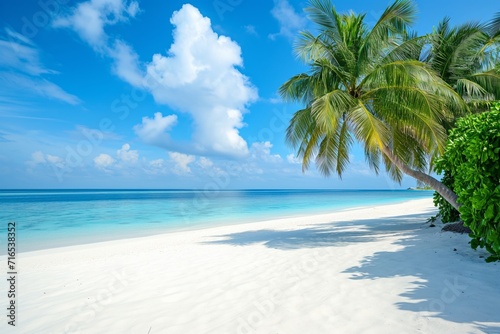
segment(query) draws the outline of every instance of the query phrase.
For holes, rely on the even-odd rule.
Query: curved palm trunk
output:
[[[418,180],[423,182],[428,185],[436,191],[457,210],[460,208],[457,202],[457,195],[451,190],[442,183],[436,179],[429,175],[424,173],[417,170],[412,169],[404,163],[396,156],[393,153],[390,148],[386,146],[382,148],[382,152],[404,173]]]

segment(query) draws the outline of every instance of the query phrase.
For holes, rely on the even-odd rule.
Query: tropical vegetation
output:
[[[430,51],[423,56],[423,61],[427,62],[434,71],[455,90],[461,95],[472,111],[484,111],[489,109],[491,102],[500,97],[500,73],[495,66],[499,63],[498,52],[498,38],[500,34],[499,28],[494,20],[489,24],[483,24],[475,22],[466,23],[456,27],[451,27],[449,18],[445,18],[439,24],[433,33],[428,36]]]
[[[303,32],[296,46],[296,54],[309,68],[309,72],[296,75],[282,85],[279,91],[285,100],[303,103],[304,108],[294,114],[287,130],[287,141],[297,149],[297,155],[302,159],[303,169],[307,169],[313,160],[324,175],[335,173],[341,177],[349,163],[350,151],[356,141],[363,146],[367,162],[377,174],[382,165],[393,179],[400,182],[405,173],[434,188],[453,208],[458,209],[457,195],[447,186],[430,175],[433,167],[432,161],[444,153],[448,130],[458,116],[467,114],[471,109],[480,110],[500,96],[500,74],[496,44],[500,29],[500,15],[488,25],[472,24],[457,28],[451,28],[446,18],[432,35],[418,37],[409,30],[416,17],[416,8],[411,0],[397,0],[387,8],[375,24],[370,28],[365,21],[365,14],[338,13],[330,1],[312,0],[307,11],[311,20],[316,24],[317,33]]]
[[[458,120],[455,128],[451,130],[444,155],[436,161],[436,168],[438,172],[446,171],[453,176],[450,184],[458,196],[460,215],[465,224],[471,231],[471,246],[475,249],[479,247],[484,247],[492,254],[486,261],[500,260],[500,102],[492,106],[491,111],[462,118]]]

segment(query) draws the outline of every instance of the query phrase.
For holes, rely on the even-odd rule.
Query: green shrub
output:
[[[436,170],[441,173],[446,171],[452,180],[452,188],[458,196],[458,201],[460,205],[460,215],[465,225],[471,229],[471,248],[485,247],[491,255],[486,261],[500,260],[500,104],[498,103],[492,107],[490,112],[472,115],[458,120],[456,126],[450,133],[445,153],[436,163]]]

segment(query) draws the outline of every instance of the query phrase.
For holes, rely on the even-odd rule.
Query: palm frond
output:
[[[488,71],[481,72],[473,74],[469,79],[472,80],[482,87],[484,90],[493,95],[494,99],[500,99],[500,68],[496,68]]]
[[[365,160],[368,164],[370,168],[370,169],[374,171],[377,176],[380,172],[381,152],[378,148],[369,147],[365,142],[364,146],[364,150]]]
[[[385,155],[383,155],[383,158],[386,171],[390,178],[400,184],[401,183],[403,178],[403,174],[401,170]]]
[[[339,127],[338,142],[337,162],[335,168],[338,175],[340,177],[347,167],[349,160],[349,151],[352,146],[354,141],[349,130],[348,122],[343,121],[341,126]]]
[[[390,133],[388,128],[381,120],[374,116],[369,106],[359,101],[358,105],[347,112],[347,118],[356,138],[360,141],[365,143],[370,148],[381,148],[388,143]]]
[[[313,98],[313,94],[311,82],[311,77],[307,74],[303,73],[294,76],[284,83],[279,89],[279,93],[282,98],[286,101],[293,102],[302,102],[306,104]]]
[[[286,132],[286,140],[291,146],[295,148],[301,145],[303,141],[308,139],[313,131],[316,127],[314,119],[311,115],[311,111],[310,108],[306,108],[300,110],[295,113],[290,121],[289,125]]]
[[[496,38],[500,37],[500,12],[497,12],[492,20],[487,24],[489,34],[492,39],[496,39]]]
[[[391,49],[383,59],[382,63],[388,63],[396,61],[407,60],[419,60],[420,56],[422,55],[425,44],[428,42],[428,35],[424,36],[416,37],[409,38],[405,40],[398,45]]]
[[[334,90],[318,98],[312,103],[311,112],[312,116],[315,120],[316,123],[324,133],[335,133],[341,118],[346,113],[356,104],[356,100],[352,98],[349,94],[341,90]]]
[[[339,20],[338,15],[331,1],[325,0],[310,0],[310,7],[306,8],[305,11],[310,19],[321,27],[329,30],[333,32],[338,33],[338,24]]]
[[[428,61],[432,68],[447,82],[454,85],[457,80],[473,73],[480,68],[485,55],[485,51],[482,47],[488,42],[488,38],[485,25],[472,22],[466,23],[458,27],[450,27],[449,18],[445,18],[439,25],[436,31],[430,36],[431,44],[431,56]]]
[[[386,9],[369,33],[360,49],[359,56],[361,61],[365,62],[375,58],[380,54],[380,51],[387,47],[387,44],[391,37],[398,34],[404,34],[410,25],[414,22],[416,14],[416,9],[411,0],[396,0],[393,4]]]
[[[449,19],[444,19],[432,34],[419,37],[408,30],[410,25],[414,21],[416,9],[412,0],[396,0],[388,7],[374,26],[370,29],[365,22],[365,14],[358,15],[353,13],[339,14],[329,0],[310,0],[311,5],[306,11],[319,30],[317,34],[303,32],[295,47],[296,55],[309,66],[309,72],[294,76],[281,86],[279,91],[284,100],[304,103],[305,108],[297,111],[291,120],[286,134],[288,143],[296,149],[304,171],[314,160],[321,174],[329,175],[335,172],[341,177],[349,162],[349,152],[355,140],[363,146],[366,160],[371,168],[378,174],[382,162],[389,176],[400,182],[402,178],[402,172],[396,165],[403,164],[420,171],[430,169],[429,162],[443,151],[447,135],[446,128],[455,118],[469,110],[461,95],[469,96],[471,101],[486,100],[499,89],[499,73],[486,66],[486,59],[494,59],[494,46],[484,47],[489,40],[483,25],[471,23],[455,28],[450,26]]]
[[[339,130],[334,133],[329,134],[324,137],[319,147],[318,153],[316,157],[316,164],[319,170],[324,176],[329,176],[334,170],[341,179],[343,173],[349,162],[349,151],[353,143],[353,140],[349,132],[347,122],[343,122],[337,129]]]
[[[473,81],[466,78],[461,78],[457,80],[456,87],[457,93],[461,95],[466,101],[473,100],[491,100],[493,97],[485,88],[476,82]]]
[[[332,41],[325,37],[326,34],[321,34],[317,36],[308,31],[301,32],[299,37],[296,41],[294,47],[294,51],[297,57],[306,63],[310,64],[311,63],[318,59],[323,58],[329,59],[331,62],[337,66],[340,66],[340,61],[336,59],[339,53],[334,50],[338,48],[335,41],[332,45]]]

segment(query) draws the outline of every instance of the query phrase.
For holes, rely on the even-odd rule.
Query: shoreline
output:
[[[467,236],[441,232],[436,228],[429,228],[425,221],[436,212],[431,199],[420,199],[398,204],[368,207],[332,213],[217,227],[28,252],[18,254],[19,269],[18,298],[18,329],[24,332],[51,333],[100,333],[104,332],[137,333],[292,333],[385,333],[389,332],[422,333],[466,332],[471,333],[500,331],[500,318],[495,306],[500,298],[497,282],[500,266],[495,263],[487,264],[479,256],[484,253],[471,251]]]
[[[414,202],[414,203],[429,201],[429,199],[422,199],[402,200],[394,203],[384,204],[371,204],[364,206],[360,206],[347,208],[331,209],[325,209],[319,212],[306,212],[294,214],[283,215],[279,217],[273,217],[269,219],[263,219],[259,217],[243,219],[243,222],[235,223],[229,223],[228,221],[217,223],[213,221],[186,227],[180,227],[176,226],[165,228],[160,228],[157,230],[150,230],[150,233],[144,231],[145,235],[133,236],[125,233],[115,238],[110,239],[93,241],[92,238],[96,239],[95,236],[87,238],[76,244],[71,244],[71,240],[68,244],[53,247],[49,247],[30,250],[19,252],[21,254],[43,251],[56,250],[75,247],[98,244],[111,243],[118,241],[133,240],[155,237],[160,237],[163,235],[169,235],[177,233],[189,233],[199,231],[203,231],[220,228],[241,227],[250,227],[254,224],[274,224],[279,221],[286,221],[286,224],[290,224],[290,220],[294,221],[298,219],[308,218],[319,219],[329,219],[330,216],[348,212],[355,212],[359,210],[365,210],[375,208],[382,208]],[[7,254],[0,254],[1,257]]]
[[[137,192],[131,191],[124,195],[122,191],[106,192],[77,192],[68,197],[53,191],[48,192],[42,191],[38,194],[31,194],[24,191],[15,196],[8,195],[3,198],[5,220],[18,221],[19,251],[23,252],[81,244],[86,244],[126,238],[148,236],[185,230],[192,230],[282,218],[312,215],[354,209],[354,207],[394,204],[414,199],[429,198],[429,194],[420,195],[404,190],[342,191],[320,190],[288,191],[266,191],[230,191],[227,195],[215,194],[209,195],[195,191],[159,191],[160,195],[149,191]],[[0,249],[0,254],[5,256],[5,250]]]

